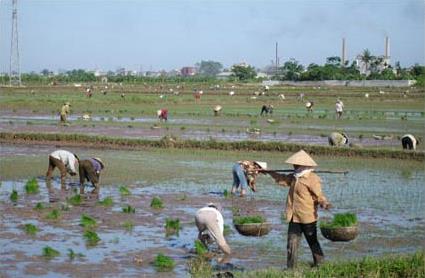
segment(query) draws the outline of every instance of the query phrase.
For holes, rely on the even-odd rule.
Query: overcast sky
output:
[[[352,59],[364,49],[368,48],[375,55],[383,55],[385,35],[389,36],[392,63],[399,60],[403,66],[425,63],[424,29],[425,1],[421,0],[259,0],[37,0],[18,0],[19,41],[21,72],[39,71],[45,68],[53,70],[78,68],[112,70],[122,67],[137,70],[173,69],[192,65],[202,60],[216,60],[227,66],[244,61],[258,67],[268,65],[275,55],[275,42],[279,42],[279,56],[282,63],[292,57],[304,64],[314,63],[323,64],[328,56],[341,55],[341,38],[346,37],[348,59]],[[12,0],[0,0],[0,71],[7,72],[9,67]]]

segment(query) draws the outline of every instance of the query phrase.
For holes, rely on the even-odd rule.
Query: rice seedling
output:
[[[262,223],[266,222],[266,220],[263,216],[259,215],[252,215],[248,216],[237,216],[233,217],[233,223],[236,225],[249,224],[258,223]]]
[[[126,231],[130,232],[134,229],[134,225],[135,226],[133,221],[129,220],[124,222],[123,222],[122,226]]]
[[[93,246],[97,245],[97,243],[101,240],[97,233],[96,232],[91,230],[88,230],[84,232],[83,237],[85,238],[87,246]]]
[[[61,216],[61,214],[59,210],[55,209],[54,209],[48,213],[46,217],[49,220],[58,220]]]
[[[41,210],[46,208],[46,207],[43,203],[39,202],[38,201],[34,208],[36,210]]]
[[[180,226],[180,221],[178,218],[174,219],[170,218],[166,218],[165,227],[167,237],[168,236],[174,234],[179,234]]]
[[[92,229],[96,227],[97,225],[96,220],[90,216],[86,214],[82,214],[80,220],[80,226],[81,226],[86,229]]]
[[[327,228],[331,228],[348,227],[353,226],[357,224],[357,218],[355,214],[353,213],[342,213],[340,214],[335,214],[333,220],[330,222],[322,222],[320,223],[320,227]]]
[[[60,255],[60,252],[48,246],[47,246],[42,249],[42,256],[47,259],[51,259]]]
[[[97,202],[99,203],[97,204],[103,205],[101,206],[109,207],[113,205],[113,201],[112,197],[106,197],[102,200]]]
[[[130,213],[128,214],[132,213],[135,213],[136,209],[130,205],[128,205],[122,208],[122,210],[123,213]]]
[[[119,189],[120,195],[123,196],[127,196],[131,195],[131,191],[125,186],[120,186]]]
[[[160,209],[164,208],[164,205],[162,201],[159,197],[155,196],[154,198],[153,196],[151,203],[150,202],[150,207],[154,209]]]
[[[207,259],[202,256],[198,256],[188,261],[188,267],[191,277],[196,278],[213,277],[213,269],[211,265]]]
[[[195,251],[197,255],[201,255],[201,256],[208,252],[208,250],[204,244],[199,240],[195,240]]]
[[[69,198],[67,198],[67,202],[72,205],[76,206],[81,204],[82,200],[81,195],[79,194],[75,194],[75,195]]]
[[[224,199],[225,198],[231,197],[230,196],[230,194],[226,188],[223,192]]]
[[[175,262],[172,258],[165,255],[161,253],[159,253],[155,258],[153,264],[155,268],[158,272],[167,272],[173,270],[173,269],[175,266]]]
[[[25,190],[27,194],[35,194],[39,192],[39,186],[37,180],[35,178],[31,178],[33,179],[28,180],[25,185]]]
[[[39,231],[37,227],[34,225],[30,223],[28,223],[24,225],[23,228],[26,234],[29,235],[33,236],[34,235]]]
[[[76,253],[72,250],[74,249],[69,248],[68,251],[68,253],[67,254],[69,259],[72,260],[73,260],[78,257],[78,258],[82,258],[86,256],[85,255],[81,253]]]
[[[229,225],[225,224],[224,223],[223,231],[223,235],[225,236],[230,235],[232,231]]]
[[[10,200],[15,203],[17,202],[18,198],[18,192],[15,190],[14,189],[10,195]]]

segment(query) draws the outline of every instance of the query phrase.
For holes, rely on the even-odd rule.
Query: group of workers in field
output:
[[[332,207],[322,192],[320,179],[314,172],[316,163],[305,151],[301,150],[288,158],[285,162],[293,165],[293,173],[286,175],[275,171],[267,170],[267,162],[251,161],[246,160],[235,163],[232,169],[233,181],[231,192],[235,196],[240,190],[240,196],[245,197],[248,186],[253,192],[257,192],[256,179],[259,174],[269,174],[279,186],[289,187],[286,203],[285,217],[288,223],[287,258],[287,267],[291,268],[296,266],[298,246],[303,233],[305,236],[312,252],[315,266],[323,261],[324,255],[317,238],[317,211],[319,206],[325,209]],[[57,150],[49,154],[48,161],[48,169],[46,175],[46,183],[49,187],[55,167],[59,169],[61,178],[61,187],[65,190],[65,178],[68,173],[73,176],[77,175],[78,168],[80,184],[80,194],[84,194],[84,181],[90,181],[94,187],[93,192],[98,193],[100,184],[100,173],[105,167],[103,161],[96,157],[85,159],[81,159],[74,153],[64,150]],[[231,256],[231,249],[224,236],[224,221],[220,204],[216,203],[209,203],[195,213],[195,223],[198,230],[198,239],[207,247],[211,242],[216,242],[219,248],[225,255],[220,261],[226,262]]]

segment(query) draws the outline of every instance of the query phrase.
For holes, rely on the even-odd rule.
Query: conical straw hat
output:
[[[103,162],[100,158],[96,157],[92,158],[96,160],[101,164],[102,169],[106,167],[105,166]]]
[[[265,162],[258,161],[254,161],[257,165],[261,167],[261,169],[266,170],[267,168],[267,163]]]
[[[316,162],[303,150],[301,150],[294,154],[285,161],[285,163],[296,165],[306,166],[310,166],[312,167],[317,166]]]

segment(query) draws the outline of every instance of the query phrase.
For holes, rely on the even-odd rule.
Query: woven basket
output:
[[[332,241],[350,241],[356,238],[359,232],[358,226],[352,226],[350,227],[344,227],[334,228],[320,227],[321,232],[324,237]]]
[[[269,233],[271,229],[271,223],[267,222],[262,223],[239,224],[234,224],[234,225],[236,229],[241,235],[250,236],[261,236],[265,235]]]

